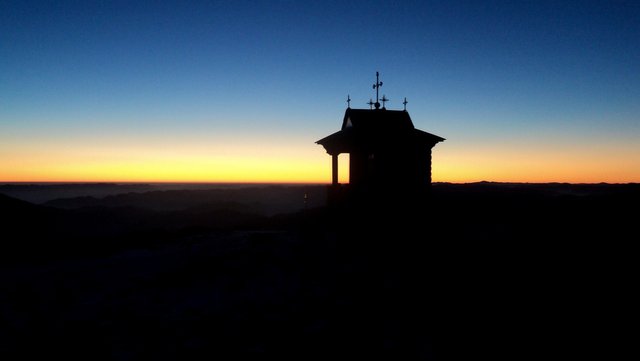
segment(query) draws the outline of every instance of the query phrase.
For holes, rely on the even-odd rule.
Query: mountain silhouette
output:
[[[588,340],[595,355],[612,355],[602,331],[624,338],[606,318],[624,319],[633,281],[632,237],[636,227],[635,213],[629,212],[640,200],[639,185],[507,184],[484,182],[473,184],[434,184],[429,202],[363,203],[310,207],[267,216],[261,206],[271,188],[271,197],[291,196],[282,205],[300,201],[300,186],[289,189],[257,187],[244,198],[237,192],[148,192],[110,197],[66,199],[37,205],[0,195],[3,226],[0,277],[4,294],[0,299],[1,321],[6,331],[0,341],[0,357],[19,352],[36,357],[41,350],[71,357],[180,359],[269,356],[293,359],[324,359],[336,356],[415,359],[463,358],[474,355],[541,357],[555,351],[569,354]]]
[[[326,190],[324,186],[275,186],[257,186],[232,189],[184,190],[151,191],[145,192],[131,192],[101,197],[91,197],[91,196],[55,199],[44,203],[50,206],[66,209],[76,209],[84,207],[120,207],[127,206],[160,211],[173,211],[202,206],[224,208],[232,207],[249,208],[254,212],[270,215],[281,213],[291,213],[307,207],[316,207],[324,204],[326,197]]]

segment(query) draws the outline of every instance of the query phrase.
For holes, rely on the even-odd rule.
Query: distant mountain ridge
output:
[[[158,211],[176,211],[205,206],[209,208],[215,207],[227,209],[231,208],[245,210],[249,209],[253,212],[269,215],[294,212],[309,207],[315,207],[324,205],[326,198],[326,188],[322,186],[267,186],[263,187],[252,187],[233,189],[185,190],[150,191],[146,192],[131,192],[107,196],[102,198],[92,197],[81,197],[58,199],[46,202],[45,205],[63,209],[77,209],[87,207],[120,207],[127,206],[136,207]]]
[[[14,183],[0,185],[0,193],[30,202],[39,204],[53,199],[83,196],[104,196],[114,194],[130,192],[140,192],[154,190],[157,188],[153,185],[144,183],[130,184],[106,183],[46,183],[42,184],[38,183]]]
[[[199,233],[222,229],[230,230],[235,227],[259,221],[263,217],[250,209],[239,204],[221,202],[214,205],[201,205],[179,210],[162,211],[122,204],[109,207],[96,204],[87,205],[92,201],[100,201],[94,198],[80,198],[86,201],[85,207],[64,209],[31,203],[0,194],[0,216],[3,235],[0,242],[0,267],[7,264],[79,257],[85,257],[93,254],[97,255],[140,247],[147,248],[169,241],[174,242],[194,232]]]

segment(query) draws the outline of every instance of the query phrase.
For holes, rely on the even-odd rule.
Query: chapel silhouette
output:
[[[341,130],[319,140],[315,143],[322,145],[332,158],[332,181],[330,196],[347,191],[371,196],[402,192],[403,193],[427,194],[431,186],[431,154],[433,146],[446,139],[415,128],[406,108],[407,100],[403,100],[404,110],[387,110],[384,104],[388,99],[383,95],[381,108],[377,91],[382,84],[379,80],[379,73],[376,73],[376,82],[373,86],[376,91],[376,102],[369,100],[370,109],[351,109],[349,96],[347,100],[348,105],[343,118]],[[338,156],[343,153],[349,153],[349,184],[345,187],[338,183]]]

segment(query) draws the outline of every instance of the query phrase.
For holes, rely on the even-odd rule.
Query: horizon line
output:
[[[207,185],[209,184],[214,185],[324,185],[331,186],[331,182],[306,182],[294,181],[290,182],[278,181],[268,181],[264,182],[254,181],[244,181],[240,182],[236,181],[140,181],[0,181],[0,185],[27,185],[31,184],[38,185],[53,184],[62,185],[66,184],[73,185],[91,184],[96,185],[102,184],[106,185],[129,184],[164,184]],[[457,182],[447,181],[438,181],[432,182],[432,185],[445,184],[454,184],[458,185],[473,184],[525,184],[532,185],[555,184],[588,185],[596,185],[600,184],[617,185],[640,184],[640,182],[577,182],[557,181],[537,182],[523,181],[493,181],[482,180],[478,181]],[[349,185],[349,183],[338,183],[341,185]]]

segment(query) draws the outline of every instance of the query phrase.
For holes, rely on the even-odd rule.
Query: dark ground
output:
[[[499,358],[516,359],[575,358],[579,355],[613,358],[632,337],[621,328],[632,323],[628,306],[634,305],[635,253],[640,185],[499,184],[478,183],[465,185],[435,184],[430,199],[327,207],[322,205],[327,190],[322,186],[258,187],[217,190],[150,190],[146,188],[108,195],[103,187],[99,196],[47,200],[42,189],[0,185],[0,202],[0,217],[3,230],[0,259],[0,358],[8,360],[43,356],[97,360],[278,358],[297,359],[430,359]],[[29,193],[40,205],[15,199]]]

